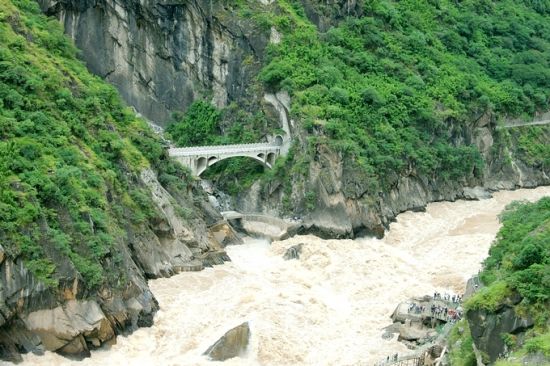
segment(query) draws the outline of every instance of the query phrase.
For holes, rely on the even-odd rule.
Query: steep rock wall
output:
[[[167,1],[67,0],[38,0],[45,14],[56,15],[64,25],[66,33],[74,40],[90,70],[115,85],[125,100],[144,116],[162,125],[173,111],[182,111],[199,96],[209,95],[216,106],[222,107],[248,94],[247,88],[258,67],[251,61],[261,56],[268,41],[269,33],[259,32],[246,22],[242,22],[219,2],[190,1],[180,2]]]

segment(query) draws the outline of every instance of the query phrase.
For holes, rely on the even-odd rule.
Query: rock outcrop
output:
[[[205,351],[204,355],[209,356],[212,360],[219,361],[223,361],[243,354],[247,349],[250,337],[250,330],[248,322],[246,322],[228,331],[217,341]]]
[[[88,288],[79,273],[62,257],[58,257],[59,287],[47,286],[35,278],[20,259],[9,257],[0,245],[0,360],[20,361],[19,352],[42,352],[46,350],[76,357],[88,356],[90,350],[110,341],[119,333],[130,331],[143,326],[151,326],[158,305],[147,284],[147,279],[168,276],[182,271],[197,270],[230,260],[213,234],[209,233],[208,226],[223,219],[216,211],[207,207],[207,200],[200,197],[200,191],[170,193],[160,184],[153,170],[145,169],[141,174],[139,184],[149,188],[157,212],[149,222],[138,228],[128,228],[127,241],[118,243],[119,262],[105,264],[112,267],[113,273],[123,273],[123,278],[111,279],[117,283],[106,283],[98,289]],[[194,211],[186,218],[182,217],[182,207]],[[230,244],[239,238],[228,235],[224,244]],[[193,203],[193,196],[197,197],[197,203]]]
[[[493,312],[482,309],[474,310],[469,310],[466,314],[470,329],[471,334],[476,348],[480,353],[485,364],[495,362],[499,356],[505,353],[507,347],[502,334],[510,334],[517,335],[534,326],[533,319],[519,315],[512,306],[505,305]]]

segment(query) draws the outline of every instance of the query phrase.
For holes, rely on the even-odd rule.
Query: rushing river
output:
[[[227,251],[233,261],[204,271],[183,273],[170,278],[150,281],[150,285],[160,304],[153,328],[141,328],[128,337],[118,337],[117,344],[108,349],[93,352],[92,357],[81,362],[71,361],[49,352],[44,356],[26,355],[24,365],[214,365],[201,354],[230,328],[244,321],[250,321],[251,341],[247,355],[226,361],[226,365],[370,365],[396,352],[402,355],[411,352],[394,338],[390,340],[381,339],[382,329],[391,323],[390,316],[397,304],[414,296],[439,292],[462,293],[467,279],[478,271],[499,227],[497,216],[509,202],[520,199],[535,200],[550,193],[550,186],[535,189],[496,193],[491,200],[443,202],[428,205],[426,212],[409,212],[399,215],[384,239],[322,240],[313,236],[301,236],[271,244],[261,240],[248,239],[244,245],[227,247]],[[301,259],[285,261],[282,256],[287,247],[304,242]]]

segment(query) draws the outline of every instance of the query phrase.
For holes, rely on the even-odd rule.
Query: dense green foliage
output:
[[[481,278],[487,286],[466,302],[465,309],[485,309],[489,311],[495,311],[515,292],[522,296],[522,300],[515,311],[531,316],[535,322],[535,327],[528,333],[528,337],[524,344],[514,352],[513,357],[520,357],[529,352],[541,352],[550,357],[549,339],[550,333],[548,321],[550,317],[550,253],[550,197],[546,197],[535,203],[526,203],[516,202],[508,206],[501,216],[503,225],[498,234],[495,242],[489,252],[489,257],[485,260]],[[509,347],[516,348],[516,337],[512,335],[503,335],[509,342]],[[502,365],[510,364],[503,361]]]
[[[523,301],[530,304],[545,303],[550,300],[550,198],[544,198],[536,203],[531,204],[525,203],[515,203],[507,207],[506,211],[501,215],[503,225],[498,234],[496,242],[490,249],[489,256],[485,261],[482,276],[483,280],[490,288],[506,286],[510,289],[517,291],[524,299]]]
[[[450,349],[449,354],[449,359],[452,366],[474,366],[477,364],[474,352],[472,347],[473,345],[473,340],[470,334],[468,323],[464,318],[455,325],[449,334],[448,339],[448,344]]]
[[[77,269],[89,287],[106,282],[122,285],[125,277],[119,273],[121,257],[117,245],[126,240],[126,227],[142,224],[156,213],[148,191],[138,183],[138,173],[153,161],[165,186],[181,184],[184,173],[166,159],[164,149],[145,122],[139,120],[124,106],[115,90],[100,79],[89,74],[84,66],[76,57],[76,50],[64,35],[59,23],[42,15],[36,2],[31,0],[0,0],[0,236],[4,250],[13,258],[20,257],[38,278],[51,285],[68,276],[67,267]],[[65,268],[65,273],[58,273],[58,262]]]
[[[166,131],[177,146],[192,146],[211,145],[218,144],[220,139],[220,125],[221,113],[213,106],[209,103],[204,101],[197,101],[190,106],[184,115],[177,113],[173,116],[174,122],[169,125]]]
[[[285,33],[282,43],[270,47],[269,63],[259,75],[266,87],[274,90],[285,89],[293,96],[293,114],[310,136],[310,145],[322,144],[344,153],[378,183],[372,189],[382,189],[392,184],[391,176],[412,168],[419,174],[453,180],[479,176],[482,159],[464,131],[467,126],[484,114],[504,116],[531,116],[537,111],[548,110],[550,90],[550,24],[545,2],[487,1],[402,1],[370,0],[363,2],[364,17],[350,17],[322,34],[308,21],[298,1],[280,1],[281,12],[287,15],[287,24],[272,24]],[[547,151],[531,151],[524,145],[533,162]],[[528,134],[522,139],[526,142],[537,137]],[[324,7],[325,12],[337,11]]]

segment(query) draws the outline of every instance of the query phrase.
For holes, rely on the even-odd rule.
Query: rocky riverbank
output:
[[[21,260],[7,255],[0,245],[0,359],[18,362],[22,360],[20,353],[54,351],[64,355],[79,358],[89,356],[91,350],[114,341],[117,334],[127,333],[141,327],[151,326],[158,304],[147,283],[147,279],[170,276],[183,271],[197,271],[216,264],[222,264],[229,259],[222,247],[240,241],[228,223],[222,223],[210,229],[208,225],[222,219],[218,212],[207,206],[195,207],[204,214],[187,221],[177,213],[186,202],[184,197],[170,194],[158,181],[153,171],[147,170],[141,174],[142,184],[150,189],[157,211],[156,220],[138,231],[129,231],[130,240],[119,247],[123,262],[127,266],[126,277],[119,287],[104,286],[95,291],[86,287],[80,276],[69,267],[65,269],[65,278],[58,288],[48,287],[32,275]]]

